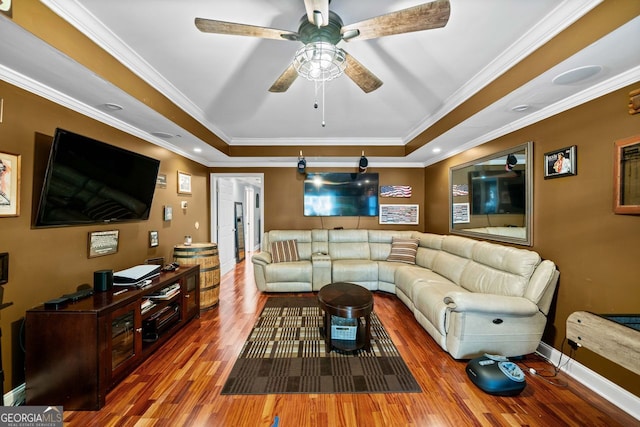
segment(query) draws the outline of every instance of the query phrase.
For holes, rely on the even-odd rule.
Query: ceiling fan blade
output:
[[[359,35],[351,39],[357,40],[363,40],[397,34],[419,31],[444,27],[448,22],[450,14],[450,2],[447,0],[438,0],[433,2],[424,4],[383,15],[349,25],[343,26],[341,30],[342,34],[352,31],[359,31]]]
[[[319,27],[322,26],[326,26],[329,22],[329,0],[304,0],[307,15],[309,22]]]
[[[269,89],[270,92],[281,93],[287,91],[288,89],[298,76],[298,74],[293,64],[291,64],[278,78]]]
[[[345,51],[347,64],[344,73],[362,89],[366,93],[372,92],[382,86],[383,82],[354,58]]]
[[[247,36],[281,40],[298,40],[298,33],[285,30],[227,22],[202,18],[195,18],[195,26],[201,31],[207,33]]]

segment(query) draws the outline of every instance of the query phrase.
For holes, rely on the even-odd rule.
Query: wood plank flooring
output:
[[[520,395],[513,397],[499,397],[486,394],[471,383],[465,372],[466,361],[456,361],[443,351],[418,324],[409,310],[393,294],[375,293],[375,310],[421,387],[423,393],[391,394],[309,394],[242,396],[221,396],[220,391],[267,297],[256,290],[250,256],[222,278],[219,304],[189,324],[107,395],[106,404],[100,411],[64,411],[65,426],[271,426],[277,415],[280,427],[331,426],[420,426],[628,426],[640,424],[637,420],[562,373],[550,378],[527,375],[527,387]],[[554,375],[553,367],[533,354],[519,364],[523,368],[532,367],[543,375]]]

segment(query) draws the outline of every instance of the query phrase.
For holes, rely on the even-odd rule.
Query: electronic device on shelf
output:
[[[159,276],[162,267],[158,265],[150,265],[144,264],[142,265],[138,265],[119,271],[115,272],[113,276],[114,286],[143,286],[148,284],[147,281]]]
[[[94,293],[93,289],[85,289],[72,293],[63,295],[62,298],[67,298],[71,302],[75,302],[81,299],[87,298],[88,297],[94,294]]]
[[[153,342],[157,340],[162,332],[163,332],[179,320],[180,308],[179,304],[171,304],[161,309],[142,322],[142,339],[146,342]]]
[[[155,299],[169,299],[171,298],[180,292],[180,283],[175,283],[158,290],[146,295],[146,298]]]
[[[174,262],[170,264],[168,264],[161,269],[166,272],[173,271],[177,270],[180,266],[179,264],[180,263]]]

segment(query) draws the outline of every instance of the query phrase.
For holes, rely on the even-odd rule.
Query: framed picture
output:
[[[149,231],[149,247],[157,247],[159,244],[159,238],[158,231]]]
[[[164,221],[171,221],[172,219],[172,207],[169,205],[165,205],[163,208],[163,217]]]
[[[614,144],[614,213],[619,214],[640,214],[640,135],[616,141]]]
[[[452,203],[452,224],[465,223],[470,223],[470,203]]]
[[[379,224],[412,224],[416,225],[419,224],[419,205],[415,204],[381,204],[379,214]]]
[[[577,164],[576,160],[577,152],[577,146],[572,146],[549,152],[544,154],[544,178],[547,179],[568,176],[577,174]]]
[[[192,194],[191,179],[191,174],[181,171],[177,171],[178,179],[178,194]]]
[[[166,188],[167,186],[167,175],[165,174],[160,174],[160,172],[157,176],[156,181],[156,187],[159,188]]]
[[[0,285],[6,284],[8,281],[9,258],[9,254],[5,252],[6,253],[0,253]],[[1,303],[1,298],[0,301]]]
[[[118,250],[119,230],[112,230],[108,231],[89,232],[88,253],[89,258],[107,255],[117,253]]]
[[[20,212],[20,178],[21,156],[8,153],[0,152],[0,217],[18,216]]]

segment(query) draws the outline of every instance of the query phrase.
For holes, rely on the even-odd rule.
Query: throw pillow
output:
[[[298,261],[299,257],[297,249],[297,240],[287,240],[283,241],[271,242],[271,249],[272,259],[273,263],[286,262]]]
[[[394,238],[392,240],[392,245],[390,253],[387,259],[387,261],[401,262],[411,264],[415,264],[418,245],[420,240],[416,239]]]

